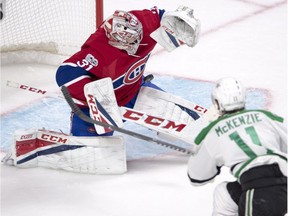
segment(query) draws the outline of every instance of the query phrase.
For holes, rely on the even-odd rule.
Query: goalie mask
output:
[[[143,37],[143,30],[141,22],[137,19],[137,17],[132,14],[128,12],[117,10],[116,10],[113,15],[113,16],[107,19],[104,24],[104,28],[109,41],[110,45],[119,49],[124,50],[130,55],[134,55],[137,51],[140,43]]]
[[[212,101],[214,105],[217,109],[220,115],[222,115],[228,112],[231,112],[240,110],[245,108],[246,93],[245,89],[239,81],[233,78],[223,78],[219,80],[218,80],[214,89],[212,93]]]

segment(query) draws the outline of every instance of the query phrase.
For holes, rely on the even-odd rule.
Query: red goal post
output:
[[[1,28],[1,56],[2,64],[7,64],[15,62],[38,62],[52,64],[57,64],[69,56],[78,51],[83,43],[96,29],[103,21],[103,0],[19,0],[1,0],[1,18],[0,22]]]

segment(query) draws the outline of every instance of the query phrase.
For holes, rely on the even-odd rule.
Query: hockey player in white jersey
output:
[[[249,110],[245,109],[245,90],[239,81],[233,78],[223,78],[218,81],[212,93],[212,100],[214,105],[218,111],[220,116],[218,119],[211,122],[201,131],[195,139],[195,144],[199,146],[199,151],[194,155],[189,158],[188,167],[188,175],[192,185],[201,185],[212,181],[219,174],[222,166],[228,167],[237,180],[236,182],[226,183],[222,183],[215,189],[213,215],[225,215],[254,216],[269,216],[276,215],[278,216],[287,214],[287,136],[286,123],[283,118],[264,110]]]

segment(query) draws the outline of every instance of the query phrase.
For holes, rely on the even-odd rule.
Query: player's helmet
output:
[[[124,50],[126,50],[129,55],[133,55],[136,53],[140,43],[143,37],[143,30],[141,22],[137,19],[137,17],[132,14],[128,12],[117,10],[116,10],[113,15],[113,16],[107,19],[104,24],[104,28],[109,41],[109,44],[117,48]]]
[[[219,112],[220,115],[229,112],[237,111],[245,108],[246,92],[245,88],[242,85],[239,81],[233,78],[227,77],[229,78],[223,78],[217,81],[216,85],[212,93],[212,102]]]

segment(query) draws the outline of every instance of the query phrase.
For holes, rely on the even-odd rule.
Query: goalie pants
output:
[[[76,115],[73,113],[71,113],[70,122],[71,120],[71,127],[70,131],[71,135],[76,136],[101,136],[98,134],[97,134],[93,124],[85,122]],[[156,89],[164,91],[154,84],[150,82],[144,82],[144,80],[141,86],[143,86],[150,87]],[[138,94],[134,96],[133,99],[126,104],[125,107],[132,108],[134,107],[137,97]],[[85,114],[89,116],[89,108],[81,108],[81,109]],[[112,136],[113,134],[113,132],[108,132],[108,133],[100,135],[102,136]]]
[[[227,189],[231,197],[238,205],[238,210],[239,216],[284,216],[287,212],[287,177],[283,175],[276,163],[271,165],[266,165],[260,166],[253,168],[241,175],[240,181],[241,185],[237,182],[232,182],[227,184]]]

